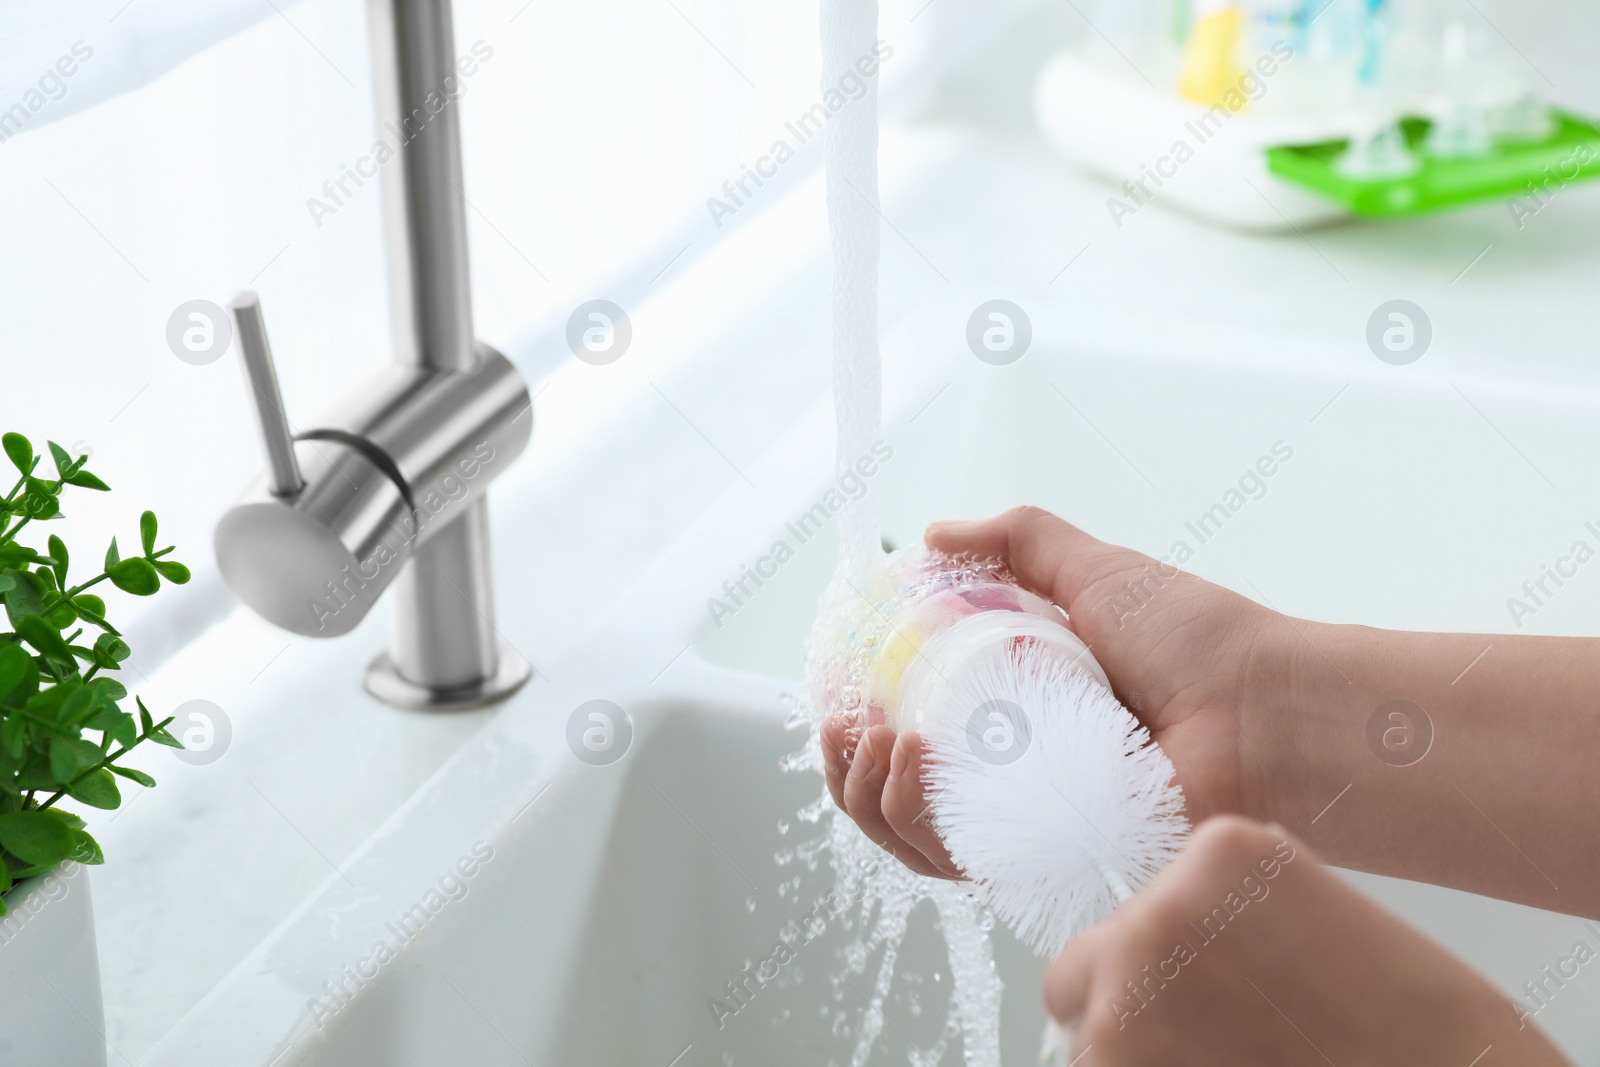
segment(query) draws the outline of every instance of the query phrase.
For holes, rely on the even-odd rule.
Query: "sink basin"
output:
[[[841,951],[858,933],[851,911],[830,906],[833,873],[816,848],[825,830],[795,816],[822,788],[814,773],[782,773],[778,764],[804,737],[783,727],[786,707],[772,681],[687,660],[678,673],[689,681],[671,695],[625,701],[634,728],[627,754],[610,766],[585,766],[565,751],[564,729],[508,730],[487,746],[473,746],[446,771],[446,778],[477,783],[476,805],[424,790],[397,825],[343,867],[352,884],[334,880],[214,991],[157,1050],[154,1063],[211,1064],[223,1048],[239,1062],[366,1067],[469,1063],[486,1067],[538,1064],[817,1064],[848,1057],[855,1033],[835,1021],[860,1017],[876,962],[840,985]],[[897,967],[903,979],[884,1011],[886,1024],[873,1062],[897,1062],[942,1040],[950,978],[930,904],[916,912]],[[1034,1056],[1044,1018],[1037,991],[1044,963],[1004,936],[996,953],[1003,980],[1020,994],[1008,1000],[1002,1029],[1007,1063]],[[522,797],[468,841],[459,831],[508,790]]]

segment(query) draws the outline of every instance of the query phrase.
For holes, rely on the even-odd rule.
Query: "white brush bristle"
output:
[[[1189,829],[1171,763],[1146,730],[1100,683],[1040,645],[1028,644],[962,672],[941,686],[925,716],[926,780],[933,823],[956,862],[977,885],[991,909],[1039,954],[1053,954],[1078,932],[1107,916],[1125,894],[1145,884],[1179,849]],[[979,709],[993,709],[997,700],[1022,710],[1031,738],[1014,762],[996,763],[979,755],[970,725]]]

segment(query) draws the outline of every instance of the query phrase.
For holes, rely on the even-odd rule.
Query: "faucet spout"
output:
[[[383,167],[383,204],[395,362],[316,428],[295,433],[281,406],[258,300],[246,293],[235,302],[234,314],[267,446],[270,472],[220,521],[215,538],[219,563],[229,587],[269,621],[300,634],[330,637],[349,632],[391,586],[391,647],[368,666],[366,689],[388,703],[415,708],[451,708],[487,703],[512,693],[530,677],[531,667],[499,637],[494,621],[486,488],[525,448],[532,428],[531,400],[518,372],[505,357],[474,339],[460,141],[459,90],[450,0],[367,0],[379,127],[400,138],[397,165]]]

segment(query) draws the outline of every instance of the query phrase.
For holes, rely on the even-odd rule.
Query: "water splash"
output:
[[[834,1031],[842,1036],[855,1035],[849,1067],[864,1067],[884,1029],[886,1006],[895,984],[899,954],[912,912],[925,900],[933,904],[947,947],[952,978],[945,1030],[933,1047],[911,1052],[912,1067],[936,1067],[958,1036],[965,1063],[971,1067],[999,1067],[998,1023],[1003,987],[994,962],[990,936],[995,919],[967,884],[923,877],[892,861],[836,807],[823,784],[819,798],[800,809],[801,821],[822,823],[826,836],[796,849],[830,857],[839,899],[854,902],[845,925],[854,936],[841,952],[842,969],[834,975]],[[805,745],[784,763],[793,770],[822,774],[820,725],[831,709],[839,709],[861,634],[871,629],[872,602],[843,574],[837,576],[822,599],[818,624],[807,644],[807,689],[793,699],[800,714],[790,720],[806,733]]]

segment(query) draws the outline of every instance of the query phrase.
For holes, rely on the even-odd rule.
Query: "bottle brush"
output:
[[[1057,606],[1016,585],[998,563],[954,559],[908,550],[886,556],[871,571],[829,592],[818,632],[824,651],[816,698],[822,706],[853,717],[858,730],[883,722],[898,731],[916,729],[925,740],[924,774],[932,824],[985,903],[1038,954],[1052,954],[1145,883],[1177,852],[1189,830],[1171,763],[1136,718],[1114,696],[1104,673]]]

